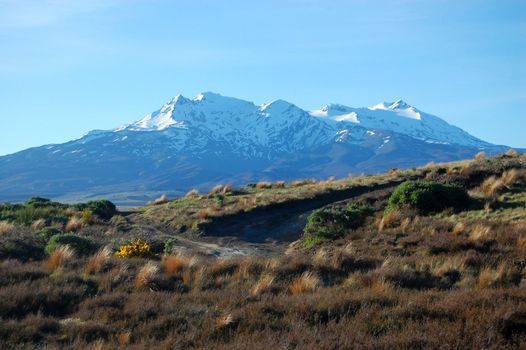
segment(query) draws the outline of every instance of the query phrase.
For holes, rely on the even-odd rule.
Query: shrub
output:
[[[86,208],[82,212],[82,223],[86,225],[89,225],[93,223],[94,221],[93,214],[91,210]]]
[[[163,254],[165,255],[169,255],[175,247],[177,242],[175,239],[168,239],[164,244]]]
[[[150,243],[137,239],[126,245],[120,246],[119,251],[115,253],[116,256],[121,258],[144,257],[152,256]]]
[[[307,219],[307,223],[304,229],[304,235],[305,237],[304,246],[311,247],[324,240],[331,240],[340,238],[350,229],[356,229],[364,223],[366,217],[372,213],[373,209],[367,206],[360,206],[352,205],[344,208],[322,208],[312,212]]]
[[[398,209],[411,209],[416,210],[422,213],[438,212],[448,208],[460,209],[466,207],[469,202],[470,198],[465,189],[461,187],[453,185],[448,185],[430,182],[423,182],[407,181],[398,186],[389,199],[385,214],[392,212]]]
[[[47,227],[49,228],[44,228],[37,232],[36,237],[37,235],[37,238],[45,242],[48,242],[51,237],[62,233],[62,231],[56,228],[52,227]]]
[[[90,253],[95,247],[95,243],[89,239],[84,237],[79,236],[74,234],[58,234],[51,237],[48,242],[45,248],[45,253],[50,254],[60,245],[69,245],[76,253],[81,255]]]
[[[105,200],[93,200],[95,201],[90,201],[84,204],[78,204],[75,206],[78,210],[82,210],[89,209],[95,215],[102,219],[107,220],[111,219],[111,217],[117,213],[116,207],[111,201]]]

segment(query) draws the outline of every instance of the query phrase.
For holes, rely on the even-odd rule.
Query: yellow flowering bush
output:
[[[151,255],[151,248],[148,242],[138,239],[128,243],[130,244],[120,246],[119,251],[115,253],[116,256],[121,258],[142,257],[146,257]]]

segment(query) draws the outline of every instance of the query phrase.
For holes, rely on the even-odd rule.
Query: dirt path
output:
[[[268,243],[272,244],[289,243],[300,238],[308,215],[314,210],[333,203],[354,198],[369,192],[383,190],[395,187],[404,181],[398,181],[374,186],[359,186],[344,190],[321,194],[316,197],[289,201],[255,209],[250,211],[214,218],[210,223],[203,227],[206,237],[230,237],[237,240],[257,244]]]

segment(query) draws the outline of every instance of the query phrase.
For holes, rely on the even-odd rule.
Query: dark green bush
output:
[[[416,210],[422,213],[438,212],[448,208],[461,209],[465,207],[469,204],[470,198],[467,192],[464,188],[455,185],[451,185],[429,182],[422,182],[408,181],[403,183],[393,192],[388,201],[388,204],[385,210],[386,214],[398,209],[411,209]]]
[[[74,206],[80,211],[87,209],[91,211],[95,215],[102,219],[107,220],[111,219],[117,212],[116,207],[111,201],[105,200],[95,200],[82,204],[78,204]]]
[[[304,229],[305,242],[305,246],[312,246],[322,241],[337,239],[343,236],[348,230],[357,228],[363,224],[366,217],[374,211],[370,206],[360,206],[352,205],[344,208],[333,207],[329,208],[322,208],[312,212],[307,219],[307,223]]]
[[[48,242],[51,237],[62,233],[62,231],[57,228],[51,227],[46,227],[48,228],[44,228],[37,232],[36,237],[37,235],[37,238],[45,242]]]
[[[48,254],[52,253],[58,245],[69,245],[74,249],[77,254],[85,255],[91,253],[96,247],[95,243],[89,239],[84,237],[79,236],[74,234],[58,234],[51,237],[48,242],[45,248],[45,252]]]

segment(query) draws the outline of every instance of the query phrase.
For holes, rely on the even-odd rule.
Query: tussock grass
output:
[[[4,235],[9,234],[15,231],[16,227],[15,225],[7,221],[0,221],[0,235]]]
[[[159,271],[159,267],[153,262],[149,261],[144,265],[140,268],[136,276],[135,285],[136,289],[141,290],[146,289],[154,279],[157,275]]]
[[[310,271],[306,271],[299,277],[292,281],[289,286],[289,290],[292,295],[297,295],[308,292],[312,292],[319,287],[320,283],[320,279],[317,275]]]
[[[75,256],[75,252],[70,246],[66,245],[61,245],[56,248],[49,256],[44,265],[45,268],[50,271],[54,271],[63,266],[68,262],[72,260]]]
[[[109,247],[105,247],[101,249],[91,257],[88,260],[85,266],[84,271],[89,274],[99,273],[106,267],[110,260],[113,254]]]

